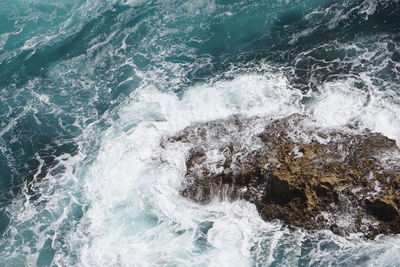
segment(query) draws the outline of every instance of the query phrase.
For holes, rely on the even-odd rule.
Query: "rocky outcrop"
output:
[[[278,219],[289,225],[310,230],[319,229],[329,229],[338,234],[362,233],[368,238],[372,238],[379,234],[400,234],[400,152],[394,141],[380,134],[362,130],[350,125],[339,130],[318,127],[314,121],[303,115],[293,115],[276,120],[256,117],[250,118],[235,116],[228,119],[198,124],[187,128],[177,135],[162,141],[166,143],[184,143],[188,148],[186,180],[182,186],[181,195],[205,204],[215,198],[232,200],[244,199],[255,204],[263,219],[268,221]]]

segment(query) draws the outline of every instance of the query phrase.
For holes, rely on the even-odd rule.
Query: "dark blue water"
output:
[[[228,257],[212,262],[198,256],[203,254],[219,259],[217,254],[205,252],[209,223],[200,223],[202,249],[182,258],[199,260],[180,261],[179,253],[165,253],[163,260],[153,261],[154,255],[137,261],[126,257],[130,253],[118,249],[117,256],[96,262],[93,250],[97,242],[117,242],[125,236],[98,240],[90,227],[96,201],[114,203],[102,193],[91,194],[90,177],[111,177],[114,182],[124,175],[102,171],[93,176],[93,169],[110,160],[105,160],[105,140],[120,140],[147,121],[158,122],[167,121],[177,125],[174,121],[191,112],[187,107],[193,107],[193,119],[200,112],[194,98],[188,97],[192,91],[209,92],[202,87],[208,84],[217,91],[209,91],[211,98],[225,97],[233,101],[226,110],[239,114],[247,108],[230,108],[235,104],[247,101],[247,91],[224,93],[227,88],[258,88],[259,84],[247,77],[284,77],[286,89],[296,95],[303,111],[318,99],[327,106],[339,106],[330,96],[346,87],[345,99],[356,99],[364,95],[372,117],[343,115],[346,120],[358,121],[399,141],[400,134],[397,128],[400,102],[400,2],[395,0],[307,0],[242,1],[226,0],[183,1],[163,0],[156,1],[56,0],[1,0],[0,7],[0,266],[25,266],[30,264],[42,266],[95,265],[100,263],[111,266],[125,265],[130,260],[135,265],[184,266],[188,264],[211,265],[229,264]],[[333,251],[327,262],[315,251],[320,249],[312,237],[294,240],[282,237],[283,243],[274,250],[266,238],[249,246],[249,265],[298,266],[341,266],[368,265],[395,266],[400,264],[398,256],[380,264],[373,260],[389,253],[399,253],[399,238],[377,244],[367,244],[365,250],[328,244],[325,251]],[[161,223],[150,207],[132,219],[143,233]],[[181,113],[162,101],[167,96],[183,100]],[[291,249],[297,246],[290,242],[304,242],[297,261],[292,261]],[[312,112],[329,120],[336,120],[338,116],[317,108]],[[89,238],[79,243],[69,235],[76,231]],[[149,170],[132,159],[132,166],[142,170],[138,177]],[[363,113],[357,103],[348,106]],[[247,75],[245,86],[241,83],[242,75]],[[280,84],[282,78],[267,83]],[[128,153],[120,150],[114,157]],[[122,179],[118,185],[124,187],[126,180]],[[225,116],[219,110],[216,118]],[[289,111],[291,105],[280,107]],[[144,151],[136,151],[133,155],[140,155]],[[141,201],[131,200],[134,206]],[[376,246],[377,250],[372,253],[370,248]],[[141,134],[133,132],[133,139]],[[126,122],[127,113],[132,121]],[[257,105],[249,101],[248,106]]]

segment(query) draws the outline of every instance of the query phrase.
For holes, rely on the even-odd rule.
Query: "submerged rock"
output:
[[[309,230],[320,229],[329,229],[338,234],[362,233],[368,238],[372,238],[379,234],[400,234],[400,152],[394,141],[380,134],[362,130],[350,125],[339,130],[320,127],[308,117],[296,114],[276,120],[257,117],[248,118],[239,116],[234,116],[228,119],[202,123],[188,127],[178,134],[163,141],[165,143],[182,143],[188,146],[186,181],[182,184],[181,195],[202,203],[207,203],[216,198],[231,200],[244,199],[255,204],[262,218],[268,221],[278,219],[289,225]]]

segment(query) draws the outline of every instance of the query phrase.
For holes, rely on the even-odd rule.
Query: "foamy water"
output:
[[[326,231],[309,232],[289,229],[279,222],[265,222],[259,217],[255,206],[244,201],[229,202],[216,200],[208,205],[200,205],[180,196],[179,189],[186,173],[185,158],[189,148],[182,144],[161,145],[161,140],[195,123],[227,118],[235,114],[276,118],[296,113],[309,115],[320,126],[339,129],[348,123],[380,133],[400,143],[399,61],[396,21],[399,10],[397,0],[338,1],[328,4],[324,1],[245,1],[232,3],[224,1],[147,1],[139,0],[105,1],[96,0],[46,3],[6,0],[0,3],[0,15],[6,19],[0,28],[0,112],[0,168],[11,173],[9,181],[0,183],[2,202],[0,212],[0,266],[331,266],[400,266],[400,238],[395,236],[366,241],[355,235],[343,238]]]
[[[314,118],[324,126],[336,127],[357,121],[373,130],[394,137],[398,136],[397,120],[393,121],[393,127],[380,129],[378,123],[371,123],[387,112],[387,105],[381,100],[382,106],[367,103],[364,96],[351,87],[351,81],[326,85],[327,91],[313,97],[312,105],[301,105],[301,94],[291,89],[282,75],[271,75],[243,74],[230,81],[218,81],[212,84],[205,84],[191,87],[180,100],[174,95],[157,92],[150,86],[145,86],[137,92],[130,103],[122,109],[120,120],[104,134],[99,154],[85,179],[85,195],[91,204],[85,218],[86,223],[83,231],[89,238],[81,250],[81,262],[88,266],[109,264],[146,266],[175,264],[185,266],[193,264],[217,266],[245,266],[254,264],[266,249],[268,255],[263,264],[271,263],[280,258],[278,251],[283,249],[285,243],[283,235],[288,235],[297,246],[290,246],[291,256],[280,264],[299,264],[303,243],[307,238],[319,240],[312,245],[309,257],[316,261],[336,260],[326,251],[346,253],[367,250],[373,253],[385,247],[391,247],[392,251],[400,251],[398,239],[387,239],[380,241],[347,240],[329,233],[313,234],[298,232],[292,233],[280,224],[264,222],[260,219],[254,206],[242,201],[231,203],[225,202],[202,206],[182,198],[178,191],[185,174],[185,147],[181,145],[171,145],[165,149],[160,146],[160,138],[174,134],[192,123],[225,118],[233,114],[269,116],[277,117],[294,113],[318,114]],[[319,242],[331,244],[332,248],[319,247]],[[262,246],[262,242],[268,243],[268,250]],[[344,263],[352,263],[351,259],[343,259]],[[397,256],[392,255],[393,263]]]

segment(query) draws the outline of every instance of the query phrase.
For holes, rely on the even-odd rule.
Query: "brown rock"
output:
[[[182,195],[204,204],[215,198],[235,200],[241,198],[254,203],[263,219],[268,220],[278,219],[290,225],[307,229],[330,229],[339,235],[360,232],[370,239],[379,234],[400,234],[400,152],[394,141],[380,134],[358,129],[352,125],[339,130],[318,127],[314,121],[305,116],[295,114],[288,117],[276,120],[256,117],[248,118],[237,116],[224,120],[203,123],[189,127],[174,137],[164,140],[164,142],[184,142],[191,147],[188,153],[186,180],[182,187]]]

